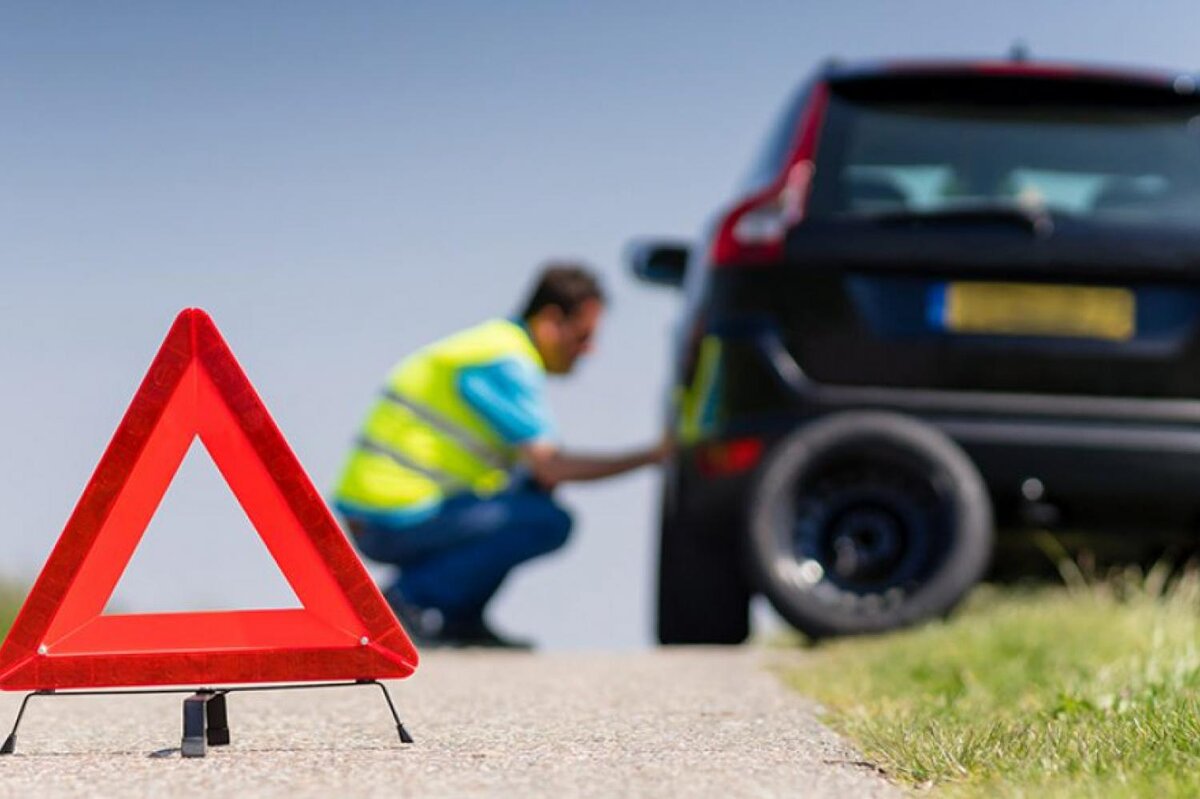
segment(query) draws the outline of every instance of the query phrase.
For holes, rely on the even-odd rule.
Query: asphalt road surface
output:
[[[739,796],[874,797],[900,794],[854,751],[815,720],[813,705],[784,688],[770,670],[770,650],[706,648],[622,654],[523,654],[475,652],[430,652],[413,678],[389,686],[416,744],[401,745],[380,692],[371,686],[231,695],[227,701],[232,743],[196,760],[179,756],[182,696],[34,698],[19,731],[16,755],[0,758],[0,793],[5,796],[386,796],[455,797],[478,796]],[[20,695],[0,694],[0,723],[7,729],[16,712]]]

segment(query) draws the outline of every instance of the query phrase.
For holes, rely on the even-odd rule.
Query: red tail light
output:
[[[711,260],[715,266],[761,263],[777,260],[781,256],[784,239],[788,230],[803,218],[810,190],[818,139],[828,100],[828,86],[820,82],[813,89],[812,94],[802,114],[795,141],[784,170],[771,185],[737,204],[719,224],[712,249]]]
[[[764,445],[762,439],[752,438],[741,438],[701,445],[696,451],[697,467],[703,477],[713,477],[728,476],[747,471],[757,465],[763,453]]]

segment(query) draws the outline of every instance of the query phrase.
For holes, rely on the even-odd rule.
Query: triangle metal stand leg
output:
[[[0,755],[10,755],[15,752],[16,734],[25,712],[27,704],[31,698],[35,696],[52,694],[54,691],[35,691],[26,695],[22,701],[18,713],[11,731],[0,748]]]
[[[367,680],[363,681],[359,681],[359,684],[373,684],[379,687],[383,694],[395,722],[400,741],[405,744],[409,744],[414,743],[414,740],[404,726],[398,714],[394,704],[386,687],[384,684],[375,680]]]
[[[230,743],[225,700],[226,692],[202,689],[183,701],[183,735],[181,745],[181,756],[186,757],[206,757],[208,746],[222,746]]]

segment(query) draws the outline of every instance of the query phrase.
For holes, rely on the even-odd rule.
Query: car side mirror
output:
[[[633,243],[628,249],[627,258],[631,272],[640,281],[651,284],[678,287],[683,285],[689,253],[689,245],[679,242],[645,241]]]

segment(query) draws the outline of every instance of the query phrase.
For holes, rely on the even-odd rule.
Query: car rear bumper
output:
[[[989,487],[999,528],[1080,528],[1193,537],[1200,517],[1200,401],[1019,394],[827,385],[808,379],[777,336],[761,329],[749,331],[740,343],[749,345],[788,400],[776,413],[734,415],[715,438],[761,436],[766,450],[786,433],[812,419],[840,411],[872,409],[907,413],[940,429],[965,448]],[[720,518],[732,504],[737,510],[730,520],[742,517],[752,475],[705,476],[698,472],[688,450],[679,471],[681,505],[700,518]]]

